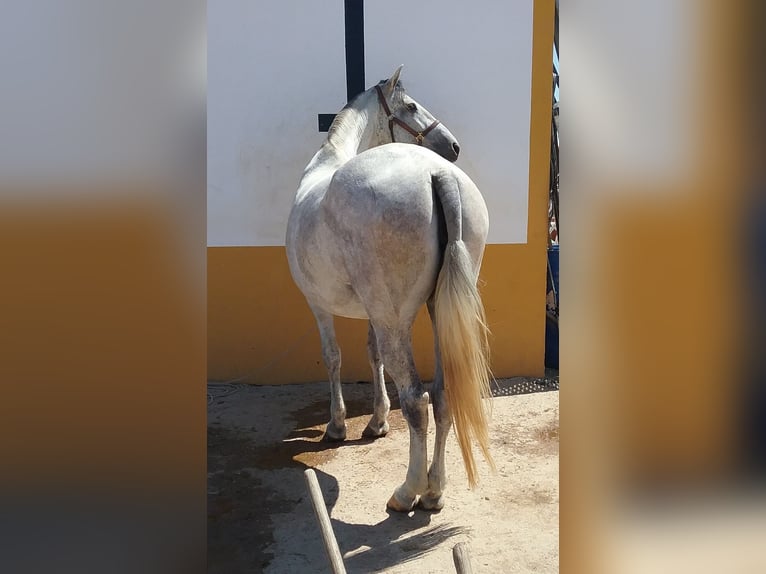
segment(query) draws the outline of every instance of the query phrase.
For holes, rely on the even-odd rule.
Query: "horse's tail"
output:
[[[490,396],[489,380],[490,376],[489,361],[488,328],[484,309],[477,287],[477,278],[471,258],[462,237],[462,211],[459,184],[452,175],[433,175],[432,184],[441,205],[447,228],[447,240],[441,269],[437,281],[434,298],[436,332],[441,354],[446,398],[471,488],[478,482],[477,466],[472,451],[472,441],[477,442],[490,466],[495,467],[489,451],[489,440],[487,402],[483,400]]]

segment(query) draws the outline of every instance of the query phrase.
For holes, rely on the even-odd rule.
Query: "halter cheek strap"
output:
[[[418,145],[422,145],[425,138],[441,121],[436,120],[421,132],[419,132],[412,128],[406,123],[392,114],[382,90],[378,84],[375,87],[379,100],[384,111],[387,116],[390,133],[392,142],[395,142],[393,128],[394,122],[403,129],[415,137]]]

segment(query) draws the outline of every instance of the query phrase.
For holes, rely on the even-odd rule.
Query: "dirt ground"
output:
[[[310,467],[316,470],[348,573],[453,573],[452,548],[459,542],[467,542],[475,573],[553,573],[558,571],[558,392],[513,393],[559,388],[556,379],[512,379],[497,381],[490,437],[497,470],[494,474],[485,463],[480,465],[481,485],[469,491],[454,433],[447,442],[447,485],[444,510],[437,513],[416,509],[407,515],[387,511],[385,505],[394,488],[403,481],[407,466],[409,438],[393,385],[387,386],[392,402],[389,435],[374,441],[360,438],[372,410],[372,386],[364,383],[343,384],[348,414],[348,440],[341,444],[321,442],[324,426],[329,418],[329,384],[260,387],[233,385],[210,385],[208,416],[208,572],[225,574],[249,573],[290,574],[330,571],[302,471]],[[431,412],[429,451],[433,448],[433,420]]]

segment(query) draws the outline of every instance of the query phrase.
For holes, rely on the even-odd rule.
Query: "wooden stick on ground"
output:
[[[332,570],[333,574],[346,574],[342,556],[336,539],[334,534],[329,516],[319,484],[314,470],[309,468],[304,473],[309,491],[313,508],[319,524],[324,544]]]
[[[453,549],[453,559],[457,574],[473,574],[467,544],[462,542],[455,545]]]

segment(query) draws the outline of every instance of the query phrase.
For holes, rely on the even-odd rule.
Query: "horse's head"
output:
[[[378,137],[381,144],[390,142],[415,143],[430,149],[453,163],[458,157],[460,148],[456,139],[446,127],[442,124],[426,109],[407,94],[399,81],[400,74],[403,66],[399,66],[391,77],[375,86],[379,102],[378,125]]]

